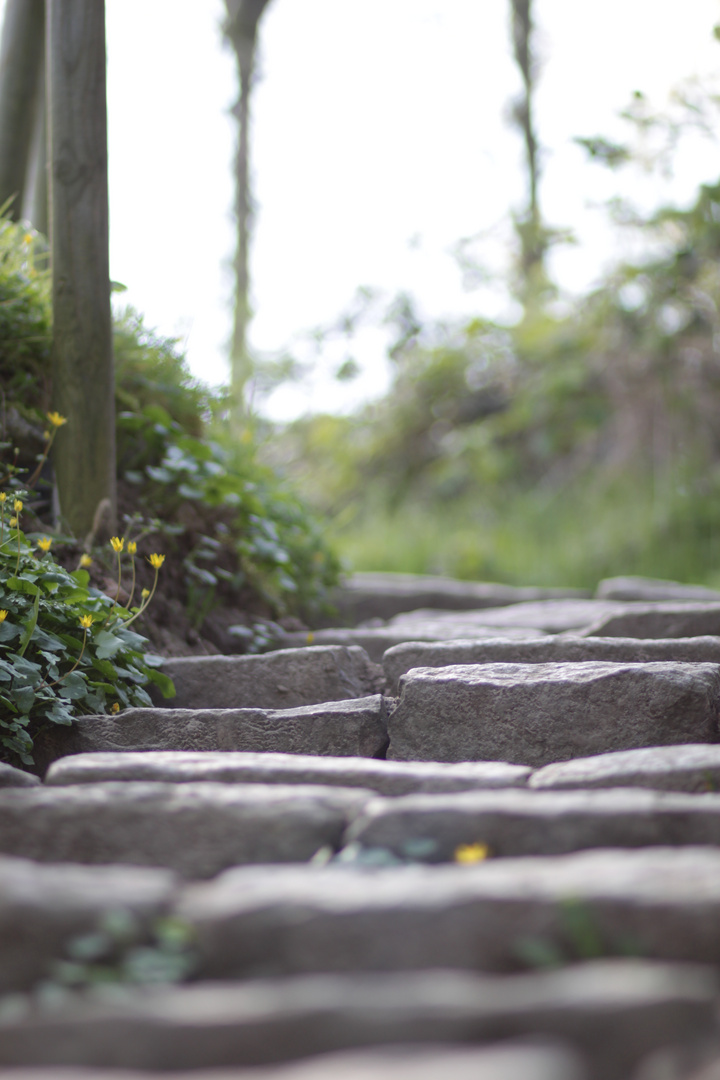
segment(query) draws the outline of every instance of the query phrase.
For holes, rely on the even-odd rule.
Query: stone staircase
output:
[[[376,576],[349,590],[348,607],[374,623],[290,636],[274,654],[174,659],[164,665],[178,687],[177,699],[113,716],[85,717],[48,735],[37,748],[43,779],[0,765],[0,1077],[4,1080],[135,1080],[160,1074],[219,1080],[714,1080],[720,1079],[720,599],[708,592],[630,578],[602,584],[598,597],[511,590],[475,586],[468,601],[457,582],[394,580]]]

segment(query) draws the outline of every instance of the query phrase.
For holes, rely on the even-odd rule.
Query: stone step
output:
[[[600,617],[585,628],[583,632],[586,636],[652,638],[680,638],[720,635],[720,601],[688,602],[676,602],[623,605],[626,609]]]
[[[333,1053],[295,1063],[271,1067],[222,1069],[162,1072],[162,1080],[221,1080],[587,1080],[588,1075],[579,1056],[560,1046],[535,1045],[523,1039],[522,1044],[498,1044],[477,1048],[450,1045],[436,1046],[430,1044],[414,1048],[407,1046]],[[2,1080],[158,1080],[158,1072],[95,1069],[51,1066],[47,1067],[1,1070]]]
[[[685,745],[653,747],[613,752],[549,765],[533,773],[528,781],[529,787],[538,789],[639,787],[696,793],[720,791],[720,745],[689,744]]]
[[[409,866],[382,870],[340,865],[239,868],[225,872],[212,882],[187,886],[177,912],[196,929],[201,977],[228,979],[317,972],[382,971],[434,968],[511,971],[539,963],[559,963],[596,956],[633,955],[649,958],[720,964],[720,852],[712,847],[589,851],[568,855],[489,860],[479,865]]]
[[[164,751],[120,752],[104,752],[80,754],[61,758],[51,766],[44,781],[49,786],[84,784],[106,781],[157,781],[169,783],[208,781],[227,783],[308,784],[370,789],[379,794],[391,797],[415,793],[449,792],[523,786],[531,773],[530,767],[496,762],[450,764],[423,762],[399,762],[347,757],[340,758],[270,753]]]
[[[441,863],[453,861],[458,848],[481,844],[493,856],[554,855],[592,848],[641,848],[653,846],[720,845],[720,795],[698,795],[626,789],[590,791],[513,790],[436,795],[413,795],[392,799],[372,799],[350,825],[345,836],[346,850],[339,856],[360,861],[380,860],[384,855],[413,862]]]
[[[411,632],[414,623],[434,624],[440,628],[444,623],[459,626],[494,628],[529,628],[550,633],[566,632],[583,628],[603,618],[607,618],[634,609],[637,605],[598,599],[548,599],[513,604],[505,607],[463,612],[460,616],[457,612],[420,609],[395,616],[387,625],[391,628]]]
[[[328,786],[206,783],[176,784],[130,781],[0,791],[0,853],[46,862],[71,862],[85,864],[129,864],[169,868],[186,877],[203,878],[212,876],[229,867],[251,863],[307,862],[321,847],[339,848],[346,828],[374,793],[368,791]]]
[[[384,676],[359,646],[326,645],[280,650],[269,654],[245,656],[207,656],[176,658],[164,661],[161,670],[173,680],[176,690],[175,699],[163,699],[158,692],[153,692],[154,703],[160,707],[200,709],[235,709],[239,708],[282,709],[318,704],[336,700],[360,698],[381,693],[384,687]]]
[[[673,581],[647,578],[640,576],[621,576],[601,580],[595,592],[596,599],[646,602],[671,601],[720,601],[720,591],[697,585],[689,585]]]
[[[417,667],[444,667],[454,665],[499,663],[557,663],[599,661],[619,663],[634,663],[655,662],[720,663],[720,637],[709,636],[677,639],[606,638],[559,635],[547,635],[537,639],[508,640],[503,637],[481,640],[460,640],[435,643],[410,642],[394,646],[383,655],[382,662],[390,693],[397,693],[400,676]]]
[[[388,720],[388,759],[448,761],[495,760],[538,766],[599,753],[657,745],[717,742],[720,707],[720,665],[661,662],[623,664],[595,661],[580,663],[458,665],[441,668],[417,668],[400,677],[400,701]]]
[[[281,710],[247,709],[182,709],[132,708],[116,715],[78,716],[71,728],[56,726],[36,742],[36,759],[44,770],[57,758],[87,752],[120,752],[130,750],[164,751],[168,750],[268,752],[312,755],[372,758],[382,756],[387,745],[387,701],[380,695]]]
[[[673,1044],[693,1045],[715,1034],[717,982],[713,974],[699,967],[610,961],[521,976],[481,977],[455,972],[414,972],[410,975],[323,976],[255,982],[251,985],[205,985],[167,989],[134,989],[123,998],[96,998],[1,1020],[0,1065],[65,1064],[141,1068],[151,1062],[156,1069],[192,1069],[233,1065],[258,1065],[357,1047],[411,1044],[480,1043],[512,1038],[557,1039],[570,1045],[586,1066],[588,1080],[616,1080],[628,1076],[649,1053]],[[553,1080],[569,1075],[566,1063]]]
[[[4,763],[0,763],[0,788],[11,787],[30,787],[37,786],[40,782],[38,777]]]
[[[545,636],[546,632],[528,627],[523,628],[503,627],[501,631],[492,627],[477,626],[466,622],[419,620],[406,625],[358,628],[331,628],[319,630],[312,633],[296,632],[287,634],[283,640],[283,647],[299,647],[307,645],[309,636],[316,645],[338,645],[362,647],[373,662],[380,663],[387,650],[409,641],[435,642],[461,638],[476,640],[495,639],[500,632],[504,638],[515,640],[526,640]]]
[[[574,589],[554,589],[538,587],[518,587],[500,584],[458,580],[436,576],[374,572],[360,572],[349,577],[333,598],[342,622],[350,624],[377,618],[386,620],[401,612],[422,608],[439,608],[459,610],[501,606],[526,601],[559,598],[589,596],[586,592]]]
[[[160,917],[167,916],[177,898],[177,879],[169,871],[125,866],[89,867],[73,865],[41,865],[31,861],[0,856],[0,994],[29,989],[48,976],[51,963],[63,956],[65,945],[75,936],[96,931],[103,919],[119,911],[133,919],[141,932]]]

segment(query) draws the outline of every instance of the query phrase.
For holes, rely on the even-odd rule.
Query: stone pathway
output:
[[[374,623],[289,636],[281,650],[265,655],[168,660],[177,699],[56,729],[38,746],[43,780],[0,765],[0,1077],[4,1080],[138,1080],[157,1074],[219,1080],[708,1080],[720,1077],[720,602],[716,593],[629,577],[601,583],[596,599],[568,591],[517,590],[395,575],[364,575],[346,592],[344,615]]]

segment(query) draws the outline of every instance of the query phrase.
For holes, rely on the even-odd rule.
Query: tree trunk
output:
[[[103,516],[107,530],[115,525],[115,422],[108,241],[108,198],[105,29],[104,0],[48,0],[47,55],[51,259],[53,282],[53,407],[68,419],[56,437],[54,459],[62,520],[78,538],[85,538]]]
[[[523,82],[523,93],[513,104],[512,117],[523,136],[528,180],[528,201],[526,209],[516,224],[521,246],[521,269],[526,291],[532,292],[533,288],[540,284],[543,274],[547,239],[542,223],[538,194],[539,178],[538,143],[534,126],[533,98],[536,80],[536,62],[532,45],[534,27],[532,17],[532,0],[511,0],[513,54]]]
[[[22,211],[23,217],[29,220],[37,231],[48,237],[49,226],[47,159],[47,130],[46,85],[43,49],[43,62],[40,67],[37,91],[33,115],[33,122],[30,151]]]
[[[252,213],[249,177],[249,130],[250,100],[253,78],[258,25],[269,0],[226,0],[227,16],[225,33],[235,52],[239,69],[240,97],[233,111],[239,122],[238,144],[236,158],[236,195],[235,206],[238,234],[234,264],[235,276],[235,297],[233,330],[231,348],[231,413],[232,425],[237,431],[247,413],[246,386],[252,372],[252,365],[247,346],[247,332],[250,319],[249,246],[252,223]]]
[[[9,212],[11,217],[17,221],[20,217],[27,172],[39,73],[43,59],[44,13],[44,0],[6,0],[5,12],[0,47],[0,206],[13,197]]]

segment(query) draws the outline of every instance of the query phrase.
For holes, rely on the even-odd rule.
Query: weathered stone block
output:
[[[576,599],[549,599],[514,604],[506,607],[464,612],[463,613],[426,610],[411,611],[397,616],[390,621],[389,627],[408,630],[413,623],[433,624],[440,628],[444,623],[459,626],[495,628],[530,628],[550,633],[566,632],[585,627],[590,623],[626,610],[627,605],[606,600]],[[456,634],[457,637],[473,635]]]
[[[167,870],[123,867],[89,867],[74,865],[40,865],[31,861],[0,856],[0,993],[29,989],[39,981],[49,976],[51,963],[65,957],[64,947],[75,936],[96,930],[100,919],[109,913],[121,910],[132,915],[140,927],[149,925],[156,917],[168,913],[175,896],[176,878]]]
[[[671,661],[720,663],[720,637],[704,637],[655,640],[611,637],[607,638],[560,635],[547,635],[535,639],[511,640],[501,637],[483,640],[458,640],[434,643],[410,642],[394,646],[384,654],[382,661],[390,692],[396,693],[400,676],[417,667],[444,667],[454,665],[499,663],[557,663],[599,661],[622,663],[664,662]]]
[[[538,766],[592,754],[651,745],[719,741],[720,667],[714,664],[653,663],[637,664],[589,663],[460,665],[436,669],[418,668],[400,677],[400,702],[389,719],[389,759],[450,761],[499,760]]]
[[[129,752],[120,753],[96,753],[75,755],[63,758],[52,765],[45,779],[46,785],[66,785],[126,780],[180,783],[203,781],[230,783],[299,784],[316,784],[369,789],[386,796],[396,796],[416,792],[444,792],[522,786],[531,774],[529,767],[496,762],[451,764],[418,762],[391,762],[361,758],[338,758],[268,753],[162,751]]]
[[[285,1070],[231,1074],[251,1080],[286,1076],[289,1080],[418,1080],[469,1080],[571,1080],[584,1058],[589,1080],[615,1080],[629,1076],[648,1052],[670,1044],[693,1043],[714,1033],[716,981],[708,971],[692,966],[672,966],[625,961],[589,964],[560,971],[508,977],[482,977],[453,972],[263,980],[247,986],[211,985],[134,992],[123,1000],[95,1001],[29,1016],[3,1026],[0,1047],[0,1065],[67,1062],[141,1069],[149,1061],[160,1070],[268,1063],[351,1047],[376,1047],[365,1055],[368,1067],[373,1058],[381,1071],[342,1071],[342,1057],[296,1063]],[[423,1071],[423,1062],[453,1064],[447,1049],[443,1054],[437,1043],[480,1043],[520,1037],[527,1045],[487,1047],[484,1063],[495,1065],[486,1073],[480,1047],[456,1052],[479,1071]],[[379,1056],[384,1043],[402,1047],[394,1064],[406,1062],[399,1072]],[[544,1040],[554,1071],[537,1070],[537,1038]],[[578,1056],[546,1046],[548,1041],[572,1046]],[[353,1054],[357,1070],[362,1059]]]
[[[276,752],[336,756],[377,757],[387,745],[386,701],[380,694],[375,696],[283,710],[208,710],[133,708],[116,715],[78,717],[72,728],[56,728],[46,742],[40,744],[38,758],[46,764],[64,755],[98,751],[155,750]]]
[[[203,978],[231,978],[316,972],[417,970],[432,968],[510,971],[537,964],[539,956],[562,964],[590,955],[624,955],[630,950],[644,958],[720,964],[720,852],[712,847],[589,851],[569,855],[489,860],[477,866],[442,865],[369,870],[350,866],[243,868],[226,872],[213,882],[188,886],[178,910],[197,930]]]
[[[638,787],[698,793],[720,791],[720,745],[688,745],[651,747],[633,750],[613,752],[549,765],[533,773],[529,781],[529,786],[536,789]]]
[[[400,859],[430,863],[451,862],[458,846],[483,843],[493,856],[548,855],[562,854],[589,848],[639,848],[664,845],[720,845],[720,795],[709,795],[701,799],[687,794],[622,789],[607,791],[543,791],[513,790],[437,795],[412,795],[395,799],[373,799],[348,828],[344,844],[359,845],[361,849],[384,849]]]
[[[241,708],[284,709],[346,699],[360,698],[383,692],[384,674],[359,646],[325,645],[295,649],[284,649],[269,654],[248,656],[206,656],[179,658],[165,661],[161,669],[175,684],[176,698],[166,700],[154,692],[155,704],[161,707],[199,709],[234,709]]]
[[[688,602],[637,604],[624,605],[625,609],[598,619],[587,626],[583,632],[586,636],[651,638],[679,638],[720,635],[720,602]]]
[[[29,773],[0,762],[0,788],[9,787],[30,787],[37,786],[40,782],[39,778]]]
[[[544,636],[544,632],[529,627],[521,628],[503,627],[501,631],[493,628],[446,620],[441,621],[429,620],[419,620],[393,626],[359,628],[355,629],[335,628],[319,630],[314,633],[313,640],[318,644],[356,645],[362,647],[373,661],[380,662],[388,649],[409,641],[425,641],[430,642],[450,640],[462,637],[477,640],[495,638],[500,632],[504,638],[522,640]],[[291,633],[285,638],[287,646],[304,645],[307,639],[307,633]]]
[[[696,585],[689,585],[668,580],[652,579],[640,576],[621,576],[601,580],[595,594],[598,599],[638,602],[679,601],[720,601],[720,591]]]
[[[189,877],[209,877],[235,864],[306,861],[323,846],[339,847],[345,828],[373,794],[359,789],[283,785],[169,784],[130,781],[0,792],[0,852],[46,862],[115,863],[165,867]]]

